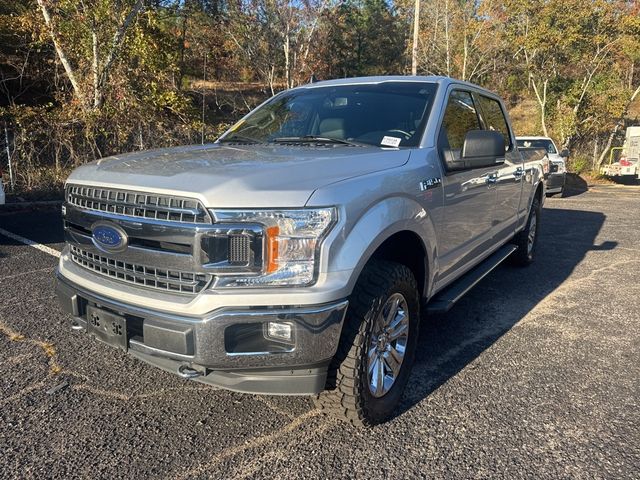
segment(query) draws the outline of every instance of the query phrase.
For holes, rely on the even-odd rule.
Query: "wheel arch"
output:
[[[412,199],[403,197],[395,197],[386,199],[373,206],[350,228],[339,249],[332,257],[332,266],[336,269],[349,265],[350,274],[347,291],[351,293],[365,266],[373,259],[395,261],[407,266],[413,273],[419,286],[420,297],[428,296],[433,283],[433,276],[436,269],[436,235],[431,216],[419,203]]]

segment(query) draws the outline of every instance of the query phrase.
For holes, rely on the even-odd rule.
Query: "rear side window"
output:
[[[445,150],[453,150],[454,156],[459,157],[462,149],[465,137],[468,131],[481,129],[475,105],[471,94],[465,91],[453,90],[450,95],[445,112],[444,117],[439,136],[439,143],[441,148]]]
[[[480,95],[479,100],[480,106],[487,129],[499,132],[504,136],[505,144],[507,151],[512,146],[508,127],[506,119],[499,102],[497,100]]]

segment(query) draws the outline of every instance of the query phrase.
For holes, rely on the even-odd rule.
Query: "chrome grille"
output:
[[[173,196],[108,188],[83,186],[79,185],[68,185],[66,189],[66,201],[70,204],[86,209],[94,210],[127,216],[186,223],[211,223],[211,219],[202,204],[197,200]]]
[[[84,250],[70,244],[71,259],[77,264],[85,268],[117,280],[128,283],[159,290],[185,294],[196,294],[203,290],[211,280],[211,275],[183,272],[140,265],[113,259]]]

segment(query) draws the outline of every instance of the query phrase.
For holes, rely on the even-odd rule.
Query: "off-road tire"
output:
[[[525,228],[513,238],[512,243],[517,246],[517,250],[511,255],[510,260],[513,265],[524,267],[530,265],[534,260],[538,241],[541,209],[540,202],[536,196],[532,203]],[[533,224],[534,229],[533,244],[532,248],[529,248],[529,238]]]
[[[414,276],[406,266],[393,262],[373,260],[365,267],[349,299],[349,304],[337,353],[330,366],[327,381],[327,391],[321,393],[315,400],[316,405],[326,413],[344,420],[355,426],[368,426],[384,422],[392,416],[399,403],[408,380],[415,353],[418,338],[419,310],[419,296]],[[405,353],[399,372],[389,391],[381,397],[376,397],[371,393],[367,374],[368,348],[372,339],[375,321],[386,301],[395,293],[401,293],[406,301],[409,317],[409,331]]]

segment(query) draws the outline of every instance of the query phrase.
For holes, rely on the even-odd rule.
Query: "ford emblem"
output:
[[[119,227],[113,224],[99,223],[92,226],[92,239],[94,244],[101,249],[110,252],[121,251],[127,248],[128,241],[126,233]]]

